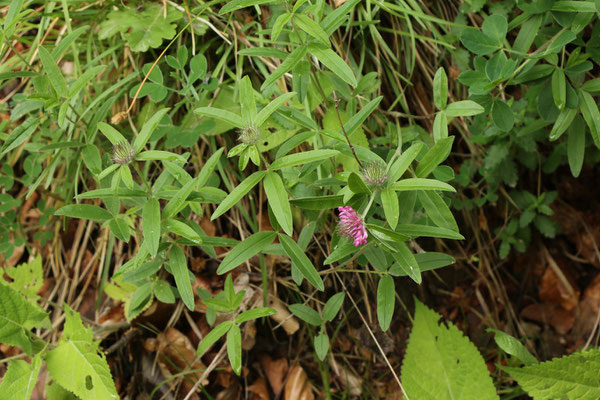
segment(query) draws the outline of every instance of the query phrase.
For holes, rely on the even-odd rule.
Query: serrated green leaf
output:
[[[35,356],[31,364],[22,360],[14,360],[9,363],[5,374],[0,385],[0,398],[4,399],[21,400],[30,400],[32,393],[37,381],[41,365],[41,357]]]
[[[290,236],[293,234],[293,227],[292,214],[287,191],[279,174],[269,170],[264,179],[263,186],[271,209],[277,221],[286,234]]]
[[[306,305],[302,304],[291,304],[288,308],[294,315],[307,323],[316,326],[322,325],[323,321],[320,315],[314,310]]]
[[[47,368],[53,380],[81,398],[93,400],[119,399],[112,379],[109,367],[103,354],[98,352],[98,344],[94,342],[91,330],[85,329],[78,314],[67,307],[65,311],[66,319],[63,335],[57,347],[46,354],[45,359]]]
[[[272,231],[262,231],[264,232],[259,232],[252,235],[240,242],[228,253],[220,264],[217,270],[217,274],[224,274],[234,269],[241,264],[262,251],[273,242],[276,236],[276,233]]]
[[[442,317],[416,300],[416,308],[413,327],[411,331],[401,371],[401,380],[409,397],[421,400],[445,400],[468,399],[495,400],[499,399],[484,360],[479,353],[474,345],[451,323],[442,324],[438,323]]]
[[[194,297],[185,255],[183,250],[174,244],[169,252],[169,264],[171,271],[174,276],[177,288],[186,307],[192,311],[195,309]]]
[[[393,278],[389,275],[383,275],[379,281],[377,292],[377,313],[379,325],[384,332],[388,330],[393,316],[395,305],[395,288]]]
[[[577,352],[573,354],[542,363],[529,365],[522,368],[515,368],[503,367],[502,369],[510,374],[528,394],[537,400],[567,399],[588,400],[595,400],[600,398],[600,387],[598,383],[600,379],[600,349],[595,349],[583,352]]]
[[[324,285],[322,280],[316,269],[304,252],[293,239],[286,235],[280,234],[278,236],[281,244],[285,252],[289,256],[296,267],[309,282],[320,291],[324,291]]]

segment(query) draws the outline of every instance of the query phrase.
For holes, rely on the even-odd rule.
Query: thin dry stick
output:
[[[336,278],[340,281],[345,293],[347,294],[360,317],[364,325],[367,329],[371,337],[375,343],[382,356],[395,379],[401,390],[405,400],[410,400],[399,378],[382,348],[364,317],[354,300],[351,294],[346,287],[343,281],[336,272],[335,274]]]
[[[345,129],[339,113],[339,104],[340,100],[339,100],[336,95],[334,90],[333,92],[334,102],[338,120],[340,124],[342,132],[344,133],[345,137],[350,148],[353,154],[353,155],[362,170],[363,166],[355,151],[353,146]]]

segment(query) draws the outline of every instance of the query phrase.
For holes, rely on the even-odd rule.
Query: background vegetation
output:
[[[421,1],[412,0],[184,1],[15,1],[3,2],[0,59],[0,309],[0,397],[24,399],[237,399],[392,398],[403,399],[599,399],[599,332],[600,312],[598,164],[600,160],[600,1],[509,0]]]

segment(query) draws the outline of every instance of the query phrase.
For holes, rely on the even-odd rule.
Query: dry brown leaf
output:
[[[577,310],[577,321],[574,330],[577,337],[586,338],[590,334],[594,327],[600,311],[600,274],[598,274],[592,281],[585,290],[581,301]]]
[[[297,319],[293,316],[291,314],[279,299],[272,299],[270,306],[276,310],[275,314],[271,315],[271,318],[281,325],[288,335],[293,335],[300,327]]]
[[[568,311],[573,310],[578,304],[580,294],[580,290],[578,289],[574,280],[565,275],[568,282],[573,290],[571,293],[565,285],[565,282],[557,275],[553,268],[547,267],[540,281],[539,290],[539,297],[543,302],[559,304],[564,309]]]
[[[362,392],[362,380],[347,368],[345,366],[341,366],[335,359],[334,357],[329,357],[329,363],[331,367],[333,372],[340,382],[341,382],[342,386],[346,388],[352,396],[360,396]]]
[[[204,371],[206,367],[201,360],[196,359],[196,352],[188,337],[175,328],[170,328],[164,333],[160,333],[155,341],[146,340],[145,347],[149,350],[156,349],[159,354],[158,365],[163,375],[168,378],[185,370],[197,370]],[[182,386],[186,392],[192,389],[193,384],[188,380],[184,380]],[[208,385],[209,381],[206,379],[202,381],[202,385]]]
[[[572,328],[575,321],[575,314],[574,310],[569,311],[565,310],[559,305],[555,303],[544,303],[540,304],[533,304],[526,307],[521,311],[521,317],[542,323],[550,325],[555,329],[557,333],[564,335]]]
[[[284,400],[314,400],[314,396],[310,382],[308,381],[306,373],[300,365],[296,364],[291,370],[289,374],[285,385]]]
[[[287,375],[288,369],[288,363],[287,359],[283,358],[274,360],[267,354],[262,354],[259,359],[263,369],[266,375],[270,385],[276,397],[279,397],[283,389],[285,376]]]
[[[247,387],[248,390],[255,394],[255,397],[261,400],[270,400],[270,396],[269,393],[265,379],[261,377],[256,380],[253,384]]]

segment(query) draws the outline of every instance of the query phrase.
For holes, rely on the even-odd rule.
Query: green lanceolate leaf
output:
[[[352,70],[341,57],[332,50],[321,45],[311,44],[309,48],[311,54],[315,56],[318,60],[332,71],[336,75],[345,82],[354,87],[357,85],[357,80]]]
[[[413,238],[422,237],[435,237],[459,240],[463,240],[464,238],[462,235],[455,231],[448,229],[438,227],[434,226],[430,226],[414,224],[402,224],[397,226],[396,230],[397,232],[408,236]]]
[[[235,319],[235,323],[240,324],[244,322],[261,318],[273,315],[276,313],[276,310],[272,308],[255,308],[242,313]]]
[[[227,352],[230,363],[234,372],[238,375],[240,375],[242,367],[242,353],[241,332],[239,326],[234,324],[231,327],[227,333]]]
[[[241,115],[245,125],[247,126],[252,125],[255,123],[257,113],[254,95],[254,92],[250,78],[247,75],[242,78],[239,88],[239,93],[241,108]]]
[[[434,223],[440,227],[458,232],[458,227],[450,209],[443,199],[436,192],[430,191],[418,191],[418,197],[425,210],[426,214]]]
[[[329,338],[326,334],[322,333],[319,334],[319,335],[315,337],[314,341],[315,353],[316,353],[319,360],[324,361],[327,355],[329,348]]]
[[[366,194],[370,194],[371,192],[363,180],[359,175],[354,172],[351,172],[348,178],[348,186],[352,192],[358,194],[362,193]]]
[[[499,399],[484,360],[474,345],[451,322],[440,323],[441,315],[431,311],[416,299],[416,308],[413,327],[410,334],[409,341],[401,372],[401,379],[409,398],[439,400],[466,399],[495,400]]]
[[[560,111],[565,107],[566,101],[566,80],[564,72],[560,69],[557,68],[552,75],[551,82],[552,93],[555,104]]]
[[[384,212],[386,220],[392,229],[395,229],[398,223],[399,213],[399,205],[398,196],[395,191],[391,188],[387,188],[381,191],[381,199]]]
[[[194,113],[204,116],[219,120],[227,123],[237,128],[242,129],[244,128],[243,120],[237,115],[229,111],[211,107],[202,107],[194,109]]]
[[[585,122],[579,115],[573,122],[568,133],[567,150],[568,160],[571,172],[574,177],[578,177],[581,171],[585,155],[586,135]]]
[[[322,310],[323,318],[328,321],[332,321],[337,315],[343,304],[345,297],[345,292],[341,292],[336,294],[329,298]]]
[[[291,99],[296,93],[294,92],[289,92],[282,95],[273,100],[269,103],[262,109],[258,113],[256,117],[256,126],[260,127],[264,124],[269,117],[287,101]]]
[[[300,62],[306,53],[308,48],[307,45],[301,45],[289,54],[283,62],[279,66],[276,70],[272,72],[262,85],[260,89],[262,91],[284,75],[286,73],[294,68],[294,66]]]
[[[549,136],[550,141],[554,141],[558,139],[571,125],[578,112],[577,108],[563,108],[559,114],[554,124]],[[585,126],[584,129],[585,132]]]
[[[97,127],[106,138],[110,141],[113,146],[122,144],[123,143],[127,143],[127,141],[123,135],[111,126],[103,122],[98,122]]]
[[[100,207],[94,205],[86,204],[71,204],[73,205],[68,205],[61,208],[56,211],[54,215],[64,216],[73,218],[84,219],[88,219],[93,221],[102,222],[106,221],[112,218],[112,215],[106,210]]]
[[[282,157],[276,160],[271,164],[270,169],[275,170],[286,168],[298,165],[305,164],[312,162],[319,161],[338,155],[340,153],[336,150],[311,150],[303,152],[299,153],[296,153]]]
[[[186,307],[192,311],[195,309],[194,297],[185,255],[183,250],[174,244],[169,252],[169,264],[171,271],[174,276],[177,288]]]
[[[532,355],[520,341],[504,332],[495,329],[489,328],[486,331],[495,333],[494,337],[496,344],[505,352],[517,358],[526,365],[533,364],[537,363],[537,359]]]
[[[286,235],[280,234],[278,236],[281,244],[285,252],[289,256],[296,267],[309,282],[320,291],[324,291],[324,285],[322,280],[316,269],[304,252],[293,239]]]
[[[369,116],[377,107],[383,98],[383,96],[379,96],[372,100],[368,103],[361,107],[360,110],[343,124],[345,130],[348,135],[352,135],[355,131],[361,127],[361,126]],[[343,131],[340,129],[338,133],[340,136],[343,135]]]
[[[395,191],[431,190],[437,190],[455,192],[455,188],[448,184],[434,179],[420,178],[408,178],[399,181],[393,184],[390,188]]]
[[[263,184],[265,192],[271,209],[277,220],[277,221],[286,234],[290,236],[293,234],[293,229],[292,214],[287,191],[280,176],[276,172],[270,171],[266,174]]]
[[[312,326],[317,326],[322,325],[323,321],[320,315],[316,311],[309,307],[303,304],[293,304],[289,306],[289,310],[297,317],[309,324],[314,325]]]
[[[263,4],[267,4],[272,2],[275,0],[233,0],[228,2],[223,6],[219,12],[220,15],[244,8]]]
[[[294,14],[294,21],[298,26],[302,30],[322,43],[327,46],[330,46],[329,37],[327,34],[316,21],[303,14]]]
[[[441,111],[436,114],[434,121],[433,130],[433,134],[435,142],[439,141],[441,139],[448,137],[448,120],[445,111]]]
[[[197,244],[202,244],[202,240],[200,236],[194,229],[187,224],[178,220],[173,219],[169,219],[164,222],[164,229],[172,233],[183,237]]]
[[[133,147],[136,153],[141,152],[149,139],[151,135],[157,127],[160,122],[170,109],[168,108],[163,108],[155,113],[147,122],[145,122],[137,137],[134,139]]]
[[[236,204],[258,183],[263,179],[267,172],[268,171],[257,171],[242,181],[238,186],[234,188],[231,192],[221,203],[214,212],[211,217],[211,221],[217,218],[223,214]]]
[[[45,48],[40,46],[38,50],[39,52],[40,59],[42,63],[44,71],[48,76],[50,82],[59,97],[63,97],[63,98],[68,96],[68,90],[67,86],[66,81],[59,68],[56,62],[52,56]]]
[[[588,93],[584,91],[579,91],[579,97],[580,101],[579,104],[581,112],[590,130],[594,143],[596,147],[600,148],[600,112],[597,104],[593,97]]]
[[[451,103],[446,107],[445,112],[448,117],[460,117],[473,116],[484,112],[484,108],[476,102],[469,100],[464,100]]]
[[[416,175],[421,178],[423,178],[430,174],[439,164],[447,158],[450,153],[454,139],[454,137],[448,137],[448,138],[439,140],[423,157],[419,163],[416,170]]]
[[[444,110],[447,104],[448,92],[448,83],[447,76],[443,67],[440,67],[437,71],[434,77],[433,86],[433,90],[434,102],[438,110]]]
[[[393,316],[395,305],[395,288],[393,278],[389,275],[383,275],[379,281],[377,292],[377,313],[378,321],[382,331],[388,331]]]
[[[234,269],[241,264],[262,251],[273,242],[276,236],[276,233],[272,231],[263,231],[252,235],[237,244],[227,255],[220,264],[217,270],[217,274],[224,274]]]
[[[191,193],[195,187],[197,181],[193,180],[190,180],[179,189],[163,209],[163,218],[169,219],[173,217],[184,208],[188,197]]]
[[[215,343],[223,336],[229,331],[234,324],[232,321],[224,321],[213,329],[203,338],[198,347],[197,351],[197,355],[201,356]]]
[[[156,257],[161,235],[161,226],[160,205],[158,199],[149,199],[143,207],[142,216],[142,220],[143,230],[146,248],[152,257]]]
[[[402,176],[419,153],[424,145],[422,142],[416,142],[409,147],[406,151],[404,151],[392,165],[389,170],[388,177],[388,182],[393,183],[402,177]]]
[[[420,268],[415,257],[405,244],[401,242],[396,242],[393,246],[397,252],[392,253],[392,255],[397,264],[404,273],[412,279],[419,285],[422,281]]]

